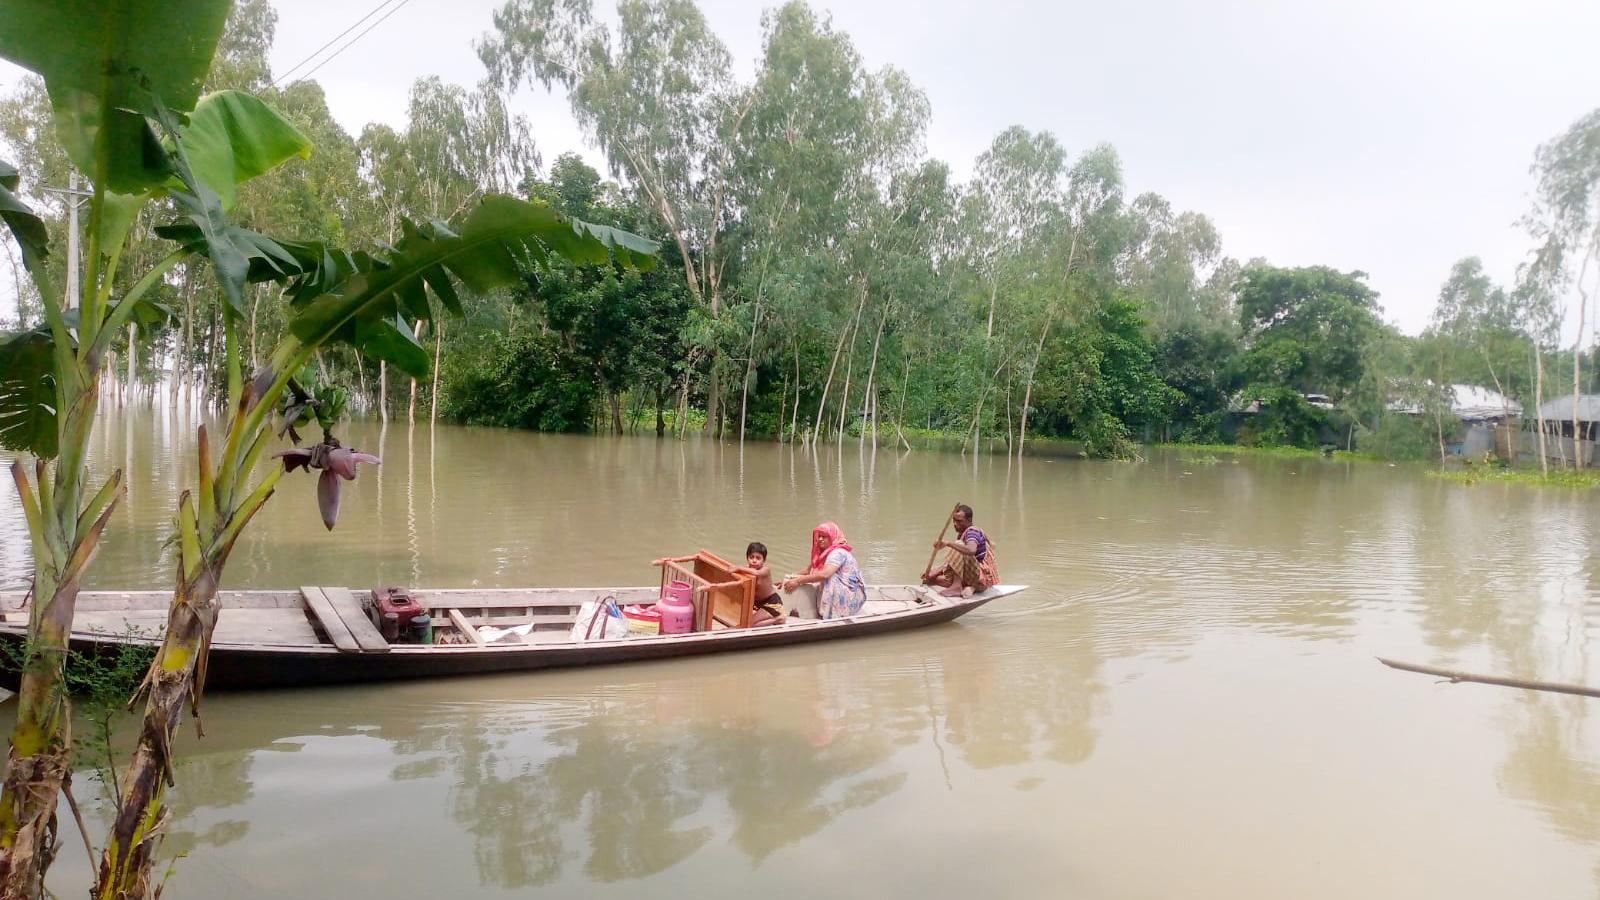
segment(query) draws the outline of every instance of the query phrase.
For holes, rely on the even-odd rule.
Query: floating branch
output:
[[[1451,683],[1469,682],[1531,690],[1560,693],[1600,698],[1600,689],[1581,685],[1526,680],[1474,674],[1396,661],[1379,657],[1378,662],[1395,669],[1440,677]]]

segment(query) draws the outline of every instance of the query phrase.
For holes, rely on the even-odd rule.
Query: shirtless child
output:
[[[763,543],[753,542],[747,546],[746,557],[747,565],[735,568],[736,573],[752,576],[755,580],[755,600],[751,623],[752,627],[781,624],[786,620],[781,597],[774,587],[771,569],[767,563],[768,550]]]

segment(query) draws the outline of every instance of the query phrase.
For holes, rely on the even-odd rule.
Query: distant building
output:
[[[1538,408],[1538,419],[1542,421],[1545,434],[1546,454],[1547,459],[1572,461],[1581,452],[1586,465],[1595,465],[1600,462],[1596,454],[1596,444],[1600,434],[1600,394],[1577,394],[1575,407],[1574,395],[1568,394],[1541,404]],[[1526,437],[1526,450],[1537,457],[1538,421],[1528,423],[1530,429]]]
[[[1231,398],[1220,428],[1220,436],[1227,442],[1237,442],[1241,431],[1248,429],[1249,420],[1270,408],[1270,404],[1260,399],[1247,399],[1247,395],[1241,392]],[[1339,446],[1345,442],[1345,435],[1331,423],[1325,422],[1319,426],[1316,438],[1318,444],[1325,446]],[[1301,395],[1308,405],[1326,411],[1334,411],[1338,409],[1337,405],[1328,395],[1308,392]]]
[[[1461,423],[1445,440],[1445,451],[1453,455],[1475,457],[1487,453],[1506,454],[1500,449],[1504,442],[1496,443],[1496,429],[1519,420],[1523,411],[1522,405],[1491,389],[1467,384],[1452,384],[1447,389],[1452,413]],[[1421,405],[1404,401],[1392,401],[1387,407],[1390,412],[1409,415],[1423,415],[1425,411]]]

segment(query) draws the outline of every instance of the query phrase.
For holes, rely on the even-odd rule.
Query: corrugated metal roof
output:
[[[1451,388],[1453,395],[1452,411],[1461,419],[1470,421],[1505,417],[1508,413],[1513,417],[1519,417],[1522,412],[1522,404],[1507,399],[1497,391],[1472,385],[1454,384]]]
[[[1452,384],[1449,389],[1452,397],[1452,412],[1459,418],[1466,421],[1478,421],[1503,418],[1508,415],[1514,418],[1522,414],[1523,408],[1520,403],[1508,399],[1492,389],[1463,384]],[[1389,411],[1417,415],[1424,411],[1419,404],[1395,401],[1387,406]]]
[[[1548,401],[1539,407],[1540,416],[1545,419],[1564,420],[1569,421],[1574,417],[1573,395],[1568,394],[1562,397]],[[1584,394],[1578,396],[1577,417],[1580,421],[1591,422],[1600,421],[1600,394]]]

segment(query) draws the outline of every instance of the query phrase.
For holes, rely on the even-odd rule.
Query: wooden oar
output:
[[[956,510],[962,505],[958,502],[952,509],[945,522],[939,535],[938,542],[943,540],[952,522]],[[938,554],[939,549],[936,545],[930,554],[930,558],[922,576],[924,581],[930,575],[933,566]]]

